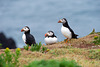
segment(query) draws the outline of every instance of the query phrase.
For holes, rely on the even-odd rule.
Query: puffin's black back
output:
[[[26,26],[29,30],[24,32],[24,33],[26,36],[26,44],[30,45],[30,47],[33,43],[33,45],[37,43],[36,42],[34,36],[30,34],[30,28],[27,26]]]
[[[63,19],[67,22],[63,24],[63,26],[68,28],[71,32],[72,34],[72,38],[76,38],[76,40],[78,35],[75,34],[73,30],[72,30],[68,24],[68,22],[64,17]]]
[[[33,43],[33,45],[37,43],[36,42],[35,39],[33,35],[25,33],[27,34],[25,34],[26,36],[26,44],[30,45],[30,47]]]
[[[78,34],[77,36],[71,28],[68,30],[70,30],[72,34],[72,38],[76,38],[77,39]]]

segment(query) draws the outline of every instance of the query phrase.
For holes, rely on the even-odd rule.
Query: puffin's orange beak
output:
[[[47,32],[45,35],[46,38],[47,34]]]
[[[22,28],[21,32],[25,31],[23,30]]]
[[[61,23],[61,20],[59,20],[58,23]]]

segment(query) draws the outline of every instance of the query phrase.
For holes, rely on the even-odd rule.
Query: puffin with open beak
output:
[[[62,20],[61,18],[58,22],[58,23],[62,23],[61,31],[63,35],[67,38],[66,41],[66,43],[73,38],[77,39],[77,37],[78,35],[74,33],[74,32],[70,27],[68,24],[68,22],[64,17]]]
[[[34,36],[30,34],[30,28],[27,26],[26,26],[20,31],[25,33],[22,35],[22,40],[23,38],[24,43],[30,46],[33,44],[33,45],[37,43],[36,42]]]
[[[45,39],[44,39],[46,44],[49,45],[49,44],[53,44],[57,42],[57,38],[54,33],[53,31],[48,31],[45,35]]]

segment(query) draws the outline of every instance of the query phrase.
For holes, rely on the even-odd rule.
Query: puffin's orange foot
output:
[[[65,39],[65,43],[68,43],[70,40],[69,39]]]
[[[65,43],[68,43],[68,41],[67,39]]]
[[[68,39],[63,40],[65,41],[66,44],[68,41]]]

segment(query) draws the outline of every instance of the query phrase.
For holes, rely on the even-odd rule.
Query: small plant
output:
[[[24,49],[28,51],[29,47],[29,45],[25,45],[27,46],[24,46]]]
[[[2,48],[2,44],[0,42],[0,48]]]
[[[47,49],[47,51],[50,51],[50,49]]]
[[[93,31],[88,35],[95,34],[96,33],[94,28]]]
[[[8,47],[7,49],[6,47],[5,54],[1,54],[0,57],[0,67],[4,67],[9,66],[7,67],[12,66],[14,65],[12,64],[11,66],[12,60],[12,56],[10,51]]]
[[[12,55],[9,49],[10,48],[6,48],[5,53],[5,62],[9,63],[8,64],[12,62]]]
[[[39,61],[35,61],[24,67],[82,67],[78,65],[74,60],[70,61],[64,60],[59,61],[55,60],[43,60]]]
[[[18,60],[20,53],[20,48],[17,48],[15,54],[12,54],[10,50],[8,49],[10,48],[6,48],[5,51],[5,53],[1,54],[0,57],[0,67],[18,67],[19,65],[18,64]]]
[[[94,39],[93,43],[96,45],[100,45],[100,36],[95,36]]]
[[[1,42],[0,45],[1,46],[2,46]]]
[[[42,50],[41,50],[43,54],[46,50],[48,53],[49,49],[46,48],[48,47],[46,47],[42,46]]]
[[[92,59],[96,59],[100,60],[100,49],[96,49],[98,50],[90,50],[89,53],[89,58]]]
[[[7,63],[4,63],[4,61],[2,57],[2,53],[0,56],[0,67],[5,67],[3,66]]]
[[[43,46],[42,45],[40,41],[39,44],[34,44],[34,47],[32,43],[32,46],[31,44],[30,51],[41,51],[43,54],[47,49],[47,48]],[[27,45],[25,46],[24,47],[25,50],[29,50],[29,45]],[[47,52],[48,52],[48,51],[47,50]]]
[[[33,47],[33,44],[31,45],[31,48],[30,48],[31,51],[35,51],[35,48]],[[36,46],[35,46],[36,47]]]
[[[42,45],[41,42],[38,44],[33,45],[35,46],[31,45],[31,46],[30,50],[33,51],[39,51]]]
[[[18,61],[19,63],[18,59],[21,53],[20,54],[21,49],[19,48],[17,48],[15,52],[17,54],[12,55],[14,56],[14,65],[17,65],[18,67]]]

